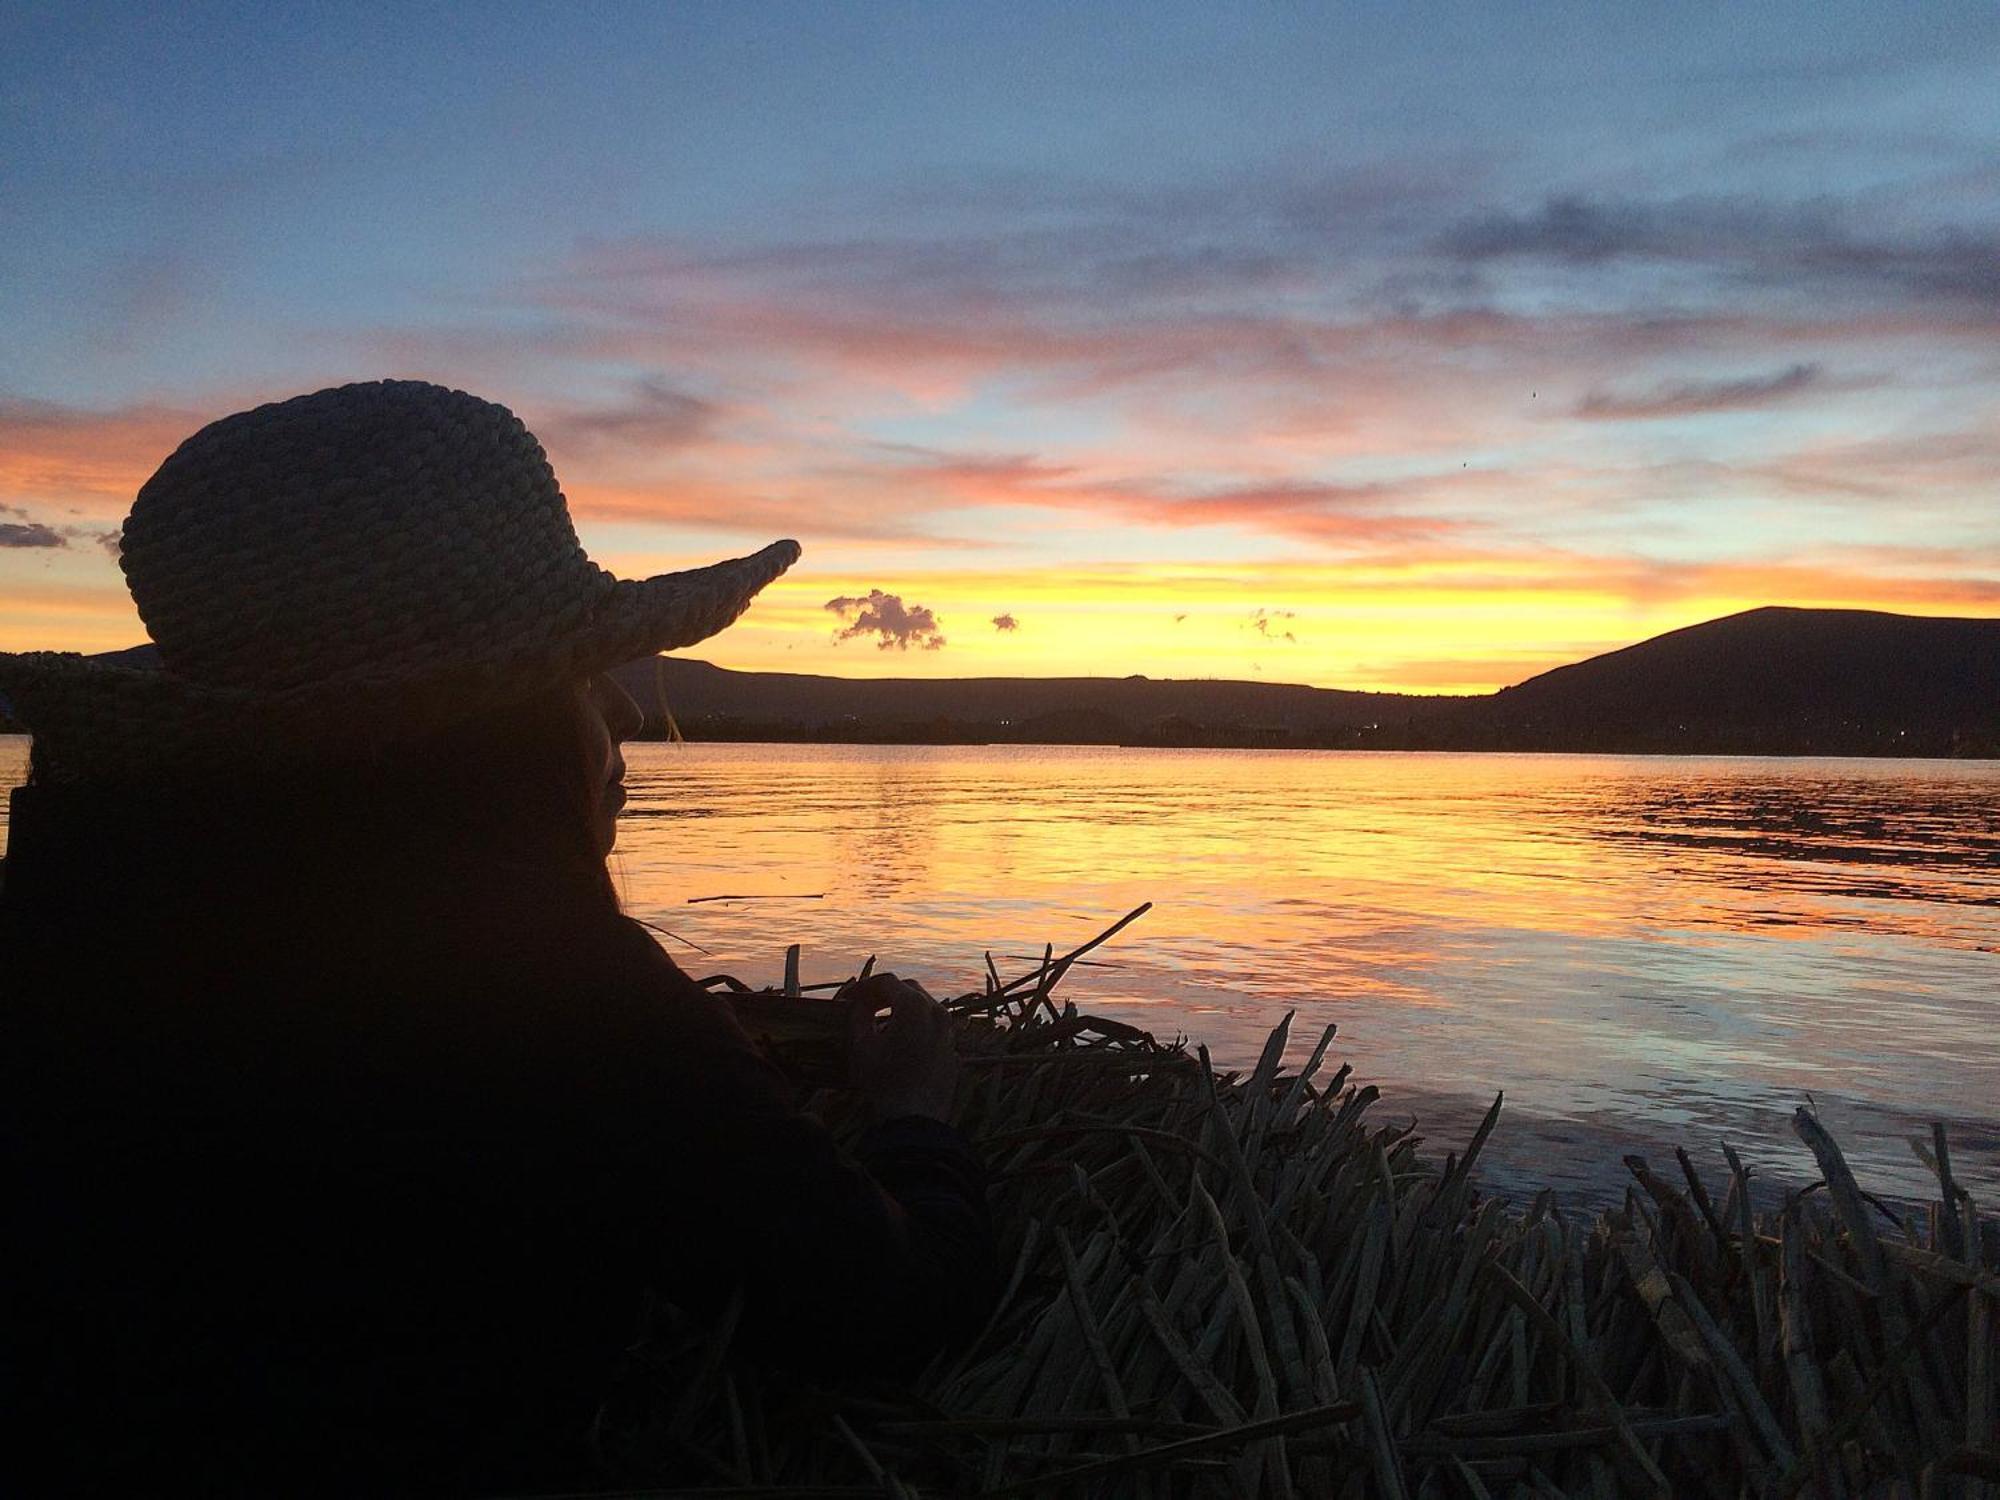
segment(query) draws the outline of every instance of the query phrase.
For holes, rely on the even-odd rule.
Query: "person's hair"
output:
[[[593,740],[586,684],[576,682],[465,720],[423,739],[381,741],[363,758],[315,766],[259,763],[254,748],[196,780],[68,787],[37,767],[16,803],[15,846],[7,862],[8,895],[104,892],[107,879],[141,901],[191,887],[215,892],[280,877],[301,890],[368,888],[409,892],[442,882],[497,889],[520,879],[555,880],[591,905],[615,911],[618,899],[596,839],[602,788],[591,754]]]
[[[486,859],[517,867],[602,873],[606,861],[596,842],[603,787],[591,754],[593,744],[587,684],[574,683],[463,722],[446,731],[409,745],[390,745],[353,772],[357,792],[368,801],[367,822],[383,846],[401,845],[416,855]]]

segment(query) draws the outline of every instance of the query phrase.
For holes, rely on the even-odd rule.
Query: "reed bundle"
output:
[[[950,1003],[969,1022],[960,1122],[995,1167],[1007,1289],[984,1334],[906,1388],[805,1386],[754,1369],[730,1355],[726,1326],[664,1337],[650,1349],[663,1397],[644,1438],[627,1443],[680,1476],[654,1492],[783,1496],[1469,1496],[2000,1496],[1993,1384],[2000,1239],[1953,1173],[1943,1130],[1918,1147],[1939,1183],[1928,1215],[1897,1217],[1861,1190],[1835,1142],[1807,1109],[1794,1122],[1820,1177],[1761,1213],[1733,1150],[1719,1196],[1683,1150],[1665,1171],[1633,1156],[1622,1205],[1583,1216],[1543,1193],[1521,1209],[1478,1191],[1475,1167],[1500,1111],[1499,1099],[1463,1150],[1434,1162],[1409,1128],[1371,1124],[1377,1089],[1324,1066],[1335,1029],[1328,1027],[1302,1066],[1288,1069],[1289,1015],[1248,1074],[1216,1073],[1205,1052],[1057,1004],[1051,991],[1091,943],[1016,980]],[[837,1130],[860,1125],[831,1094],[823,1100]]]

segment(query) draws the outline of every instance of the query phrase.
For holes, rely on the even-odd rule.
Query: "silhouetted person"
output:
[[[515,1492],[590,1482],[584,1434],[648,1289],[699,1316],[742,1294],[741,1339],[766,1359],[829,1374],[904,1373],[978,1325],[993,1297],[992,1246],[980,1162],[946,1121],[957,1067],[949,1022],[922,991],[884,976],[869,983],[852,1071],[881,1117],[853,1160],[806,1114],[720,1002],[696,988],[620,908],[604,864],[622,795],[619,745],[640,716],[605,668],[720,631],[798,554],[792,542],[703,570],[620,583],[587,561],[540,446],[504,408],[434,386],[400,382],[343,387],[226,418],[188,439],[141,491],[125,530],[122,565],[162,661],[156,672],[43,653],[0,655],[0,696],[35,735],[30,783],[15,794],[0,906],[6,1184],[4,1358],[15,1437],[0,1447],[0,1490]]]

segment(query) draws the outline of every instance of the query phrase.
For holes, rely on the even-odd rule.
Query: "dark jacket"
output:
[[[772,1360],[832,1374],[902,1373],[983,1318],[994,1288],[981,1164],[955,1131],[924,1118],[886,1121],[846,1157],[746,1038],[723,1002],[695,988],[643,930],[559,874],[465,868],[296,881],[283,869],[188,855],[188,879],[107,871],[103,852],[67,833],[60,851],[40,843],[21,795],[0,917],[7,1223],[4,1357],[18,1437],[0,1449],[0,1490],[40,1486],[449,1492],[573,1485],[586,1477],[580,1440],[648,1289],[701,1316],[744,1289],[742,1341]]]

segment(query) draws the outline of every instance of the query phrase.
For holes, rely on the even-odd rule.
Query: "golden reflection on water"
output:
[[[1298,1009],[1293,1042],[1301,1053],[1328,1021],[1341,1026],[1333,1054],[1385,1089],[1385,1115],[1415,1113],[1452,1145],[1498,1088],[1509,1097],[1493,1168],[1589,1192],[1614,1179],[1620,1149],[1686,1146],[1709,1162],[1725,1137],[1782,1177],[1810,1175],[1786,1121],[1809,1092],[1872,1182],[1915,1196],[1925,1182],[1903,1139],[1934,1116],[1952,1124],[1961,1175],[1992,1197],[2000,1178],[2000,763],[1002,748],[641,745],[627,747],[629,801],[616,862],[630,910],[710,951],[667,944],[688,970],[774,982],[788,941],[804,943],[807,980],[846,976],[869,955],[943,993],[979,987],[988,950],[1005,976],[1081,941],[1144,900],[1156,909],[1066,982],[1077,1003],[1206,1042],[1226,1066],[1247,1063],[1284,1009]],[[0,788],[10,783],[9,742],[0,741]],[[687,905],[692,896],[766,897]]]
[[[1144,900],[1156,909],[1068,982],[1076,1001],[1207,1042],[1225,1063],[1247,1063],[1282,1010],[1296,1006],[1299,1051],[1331,1020],[1342,1028],[1335,1051],[1449,1138],[1501,1087],[1511,1099],[1496,1164],[1544,1173],[1556,1151],[1579,1188],[1602,1184],[1623,1146],[1714,1148],[1726,1136],[1787,1174],[1804,1169],[1786,1121],[1808,1091],[1881,1182],[1913,1194],[1923,1183],[1902,1138],[1935,1114],[1953,1123],[1969,1170],[2000,1186],[2000,764],[1970,763],[975,748],[699,747],[636,746],[621,861],[631,907],[712,951],[675,950],[690,969],[774,981],[786,941],[803,942],[808,979],[852,973],[867,955],[949,991],[978,987],[986,950],[1011,975],[1052,942],[1060,952]],[[688,896],[746,892],[780,899],[686,906]]]

